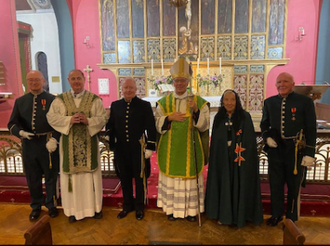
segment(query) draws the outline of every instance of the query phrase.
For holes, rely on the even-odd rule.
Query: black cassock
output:
[[[155,150],[156,134],[155,121],[152,109],[150,103],[141,99],[134,97],[131,102],[127,102],[123,99],[117,100],[111,104],[109,121],[106,126],[107,133],[109,136],[110,149],[114,152],[115,161],[114,159],[116,172],[121,181],[124,201],[123,209],[127,211],[134,210],[144,210],[144,198],[145,200],[143,178],[140,177],[141,171],[141,145],[140,140],[143,135],[145,136],[146,149]],[[145,160],[145,169],[146,177],[150,176],[150,158]],[[136,187],[135,200],[133,196],[133,190],[132,179],[134,178]]]
[[[263,221],[263,215],[259,171],[259,163],[257,151],[255,130],[253,124],[250,114],[244,111],[241,118],[238,129],[234,130],[233,126],[229,120],[228,116],[220,117],[218,113],[215,117],[212,132],[210,148],[210,154],[207,181],[205,202],[206,208],[206,213],[209,218],[215,219],[226,225],[236,225],[239,227],[245,227],[247,220],[259,226]],[[230,147],[227,143],[228,139],[233,140]]]

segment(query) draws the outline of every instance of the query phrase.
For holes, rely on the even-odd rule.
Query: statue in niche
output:
[[[179,50],[179,54],[194,54],[194,46],[192,41],[191,40],[191,32],[189,32],[185,26],[183,26],[180,28],[180,32],[182,36],[181,48]]]
[[[194,44],[191,38],[192,31],[191,28],[191,23],[192,13],[191,4],[191,0],[188,0],[185,9],[185,16],[187,20],[187,27],[183,26],[180,27],[179,31],[181,34],[181,48],[179,48],[179,53],[180,55],[185,54],[196,54],[198,50],[197,46],[195,47],[194,48]]]

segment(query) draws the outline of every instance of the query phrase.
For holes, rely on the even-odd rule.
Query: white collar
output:
[[[180,95],[179,95],[174,92],[174,97],[177,99],[181,99],[179,100],[184,99],[188,98],[187,97],[187,90],[184,94]]]
[[[85,92],[85,90],[84,90],[78,94],[75,94],[73,90],[71,88],[71,93],[74,99],[75,98],[79,98],[83,96]]]

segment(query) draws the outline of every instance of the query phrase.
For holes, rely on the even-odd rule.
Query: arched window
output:
[[[43,52],[39,52],[37,55],[37,68],[43,75],[46,81],[43,88],[44,88],[45,91],[49,92],[48,72],[47,66],[48,67],[47,61],[47,57],[45,53]]]

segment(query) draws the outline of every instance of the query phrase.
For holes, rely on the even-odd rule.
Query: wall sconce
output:
[[[303,27],[299,27],[298,36],[298,40],[301,41],[302,40],[304,36],[306,36],[305,32]]]
[[[83,44],[85,44],[88,49],[91,48],[91,45],[89,41],[90,40],[90,36],[86,36],[84,40]]]

